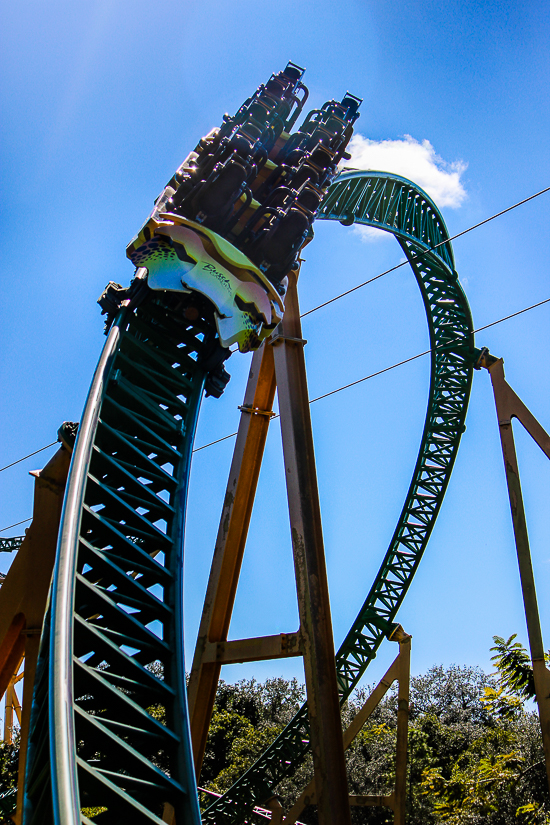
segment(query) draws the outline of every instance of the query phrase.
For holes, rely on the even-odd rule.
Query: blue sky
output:
[[[549,8],[546,3],[478,2],[325,2],[166,2],[154,5],[137,0],[38,3],[24,0],[4,7],[1,50],[2,162],[4,233],[2,247],[2,466],[52,441],[62,420],[78,420],[103,340],[102,321],[96,299],[109,279],[127,284],[133,273],[124,248],[150,211],[154,198],[198,139],[290,60],[305,67],[312,108],[349,90],[363,98],[357,151],[370,147],[386,164],[403,163],[403,149],[417,152],[409,176],[428,174],[426,186],[444,182],[439,201],[451,235],[550,185],[548,81]],[[477,663],[488,670],[492,634],[527,639],[489,375],[476,372],[466,431],[440,519],[399,618],[414,638],[413,669],[419,673],[434,663]],[[312,405],[312,412],[336,646],[341,642],[369,587],[390,539],[412,473],[425,413],[429,365],[426,357]],[[420,296],[411,273],[404,267],[303,320],[310,393],[312,398],[426,349],[429,341]],[[478,327],[549,297],[549,193],[455,241],[457,267]],[[296,630],[297,616],[278,423],[272,424],[231,632],[232,638]],[[300,277],[300,299],[304,311],[400,262],[402,253],[393,239],[367,236],[339,225],[318,223]],[[186,641],[188,661],[192,653],[233,445],[231,439],[194,455],[186,550]],[[507,379],[548,430],[550,426],[549,304],[480,333],[476,341],[505,359]],[[550,647],[550,507],[548,462],[517,425],[516,433],[543,627]],[[233,377],[223,399],[204,402],[196,446],[235,431],[250,357],[234,355],[227,366]],[[43,465],[53,449],[0,474],[0,527],[25,519],[31,514],[32,480],[27,471]],[[300,661],[292,660],[227,668],[225,678],[303,675]],[[371,681],[395,652],[389,642],[366,678]]]

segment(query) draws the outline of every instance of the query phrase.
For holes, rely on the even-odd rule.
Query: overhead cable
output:
[[[549,191],[550,187],[546,188],[499,212],[441,242],[419,254],[415,255],[412,260],[419,258],[423,255],[471,231],[520,206]],[[302,318],[338,300],[343,297],[406,265],[409,261],[404,261],[389,269],[358,285],[307,311],[300,316]],[[57,442],[52,443],[0,469],[1,472],[52,446]],[[526,311],[540,304],[537,304],[525,309],[497,321],[487,326],[491,326],[509,318]],[[416,358],[425,353],[423,353],[386,369],[391,369]],[[210,443],[214,444],[236,435],[236,433],[234,433]],[[194,449],[194,452],[199,451],[210,445],[210,444]],[[368,377],[374,377],[379,372]],[[479,329],[484,329],[488,327],[483,327]]]
[[[415,355],[359,379],[329,392],[309,400],[310,404],[337,393],[408,363],[419,358],[431,353],[431,348]],[[550,302],[550,298],[548,298],[488,324],[473,330],[473,334],[481,331],[514,317]],[[193,452],[197,452],[221,442],[237,435],[237,431],[219,439],[215,440],[193,450]],[[279,415],[274,415],[271,420],[279,417]]]
[[[433,350],[429,349],[411,357],[357,380],[339,388],[329,392],[310,400],[310,404],[348,388],[365,381],[417,359],[432,352]],[[511,318],[519,315],[544,304],[550,302],[549,298],[511,314],[491,323],[473,330],[474,334],[500,323]]]
[[[429,349],[366,376],[329,392],[309,400],[310,404],[340,392],[351,387],[394,369],[426,355],[433,351]],[[488,324],[473,330],[473,334],[491,327],[538,307],[550,302],[550,298],[548,298]],[[233,437],[237,436],[238,432],[234,432],[194,449],[193,453],[200,451]],[[31,517],[22,521],[1,529],[0,533],[31,520]],[[281,417],[277,414],[271,417],[271,420]]]
[[[1,472],[39,453],[58,443],[58,440],[51,443],[9,464],[4,467],[0,468],[0,472]]]
[[[10,529],[16,526],[18,526],[22,524],[32,520],[32,517],[29,517],[29,518],[13,524],[1,529],[0,533]]]
[[[426,254],[451,241],[468,233],[477,228],[549,191],[550,191],[550,186],[540,191],[474,225],[435,245],[411,257],[411,261],[421,258]],[[302,318],[334,302],[392,272],[406,265],[410,261],[406,260],[398,264],[334,297],[307,311],[301,315]]]
[[[476,333],[481,331],[514,317],[533,309],[549,302],[550,302],[550,298],[544,300],[534,304],[528,307],[513,313],[498,320],[478,328],[473,332]]]
[[[523,205],[525,203],[539,197],[539,195],[544,195],[545,192],[550,192],[550,186],[547,186],[546,189],[542,189],[529,197],[515,203],[511,206],[507,207],[500,212],[498,212],[490,217],[463,230],[450,238],[437,244],[427,249],[419,254],[414,256],[413,259],[420,258],[427,252],[431,252],[438,247],[455,240],[463,235],[465,235],[475,229],[490,221],[494,221],[494,219],[506,214],[506,212],[511,212],[511,210]],[[369,278],[369,280],[355,286],[345,292],[342,292],[329,300],[317,306],[307,310],[307,312],[302,313],[301,318],[305,318],[308,315],[331,304],[349,294],[377,280],[385,275],[389,275],[390,272],[393,272],[408,263],[408,261],[402,261],[401,263],[391,267],[373,278]],[[0,467],[0,473],[5,470],[34,455],[48,449],[48,447],[54,447],[52,446],[58,442],[54,441],[52,443],[40,448],[41,449],[20,458],[10,464],[8,464],[4,467]],[[211,443],[216,444],[220,441],[225,441],[226,438],[230,438],[237,433],[232,433],[232,435],[227,435]],[[522,312],[527,312],[527,309],[533,309],[533,307],[529,307],[526,309],[522,309],[517,313],[513,313],[518,316]],[[211,445],[205,444],[204,447],[198,447],[194,452],[198,452],[198,450],[205,450],[203,448]],[[501,324],[499,323],[508,319],[504,318],[501,318],[500,321],[495,321],[494,324]],[[511,319],[514,315],[510,315],[506,317]],[[421,355],[415,355],[414,358],[419,358]],[[487,327],[480,327],[480,329],[487,329]],[[539,306],[537,303],[533,306]],[[489,324],[488,326],[493,326],[493,324]],[[393,369],[393,367],[389,367],[388,369]],[[542,303],[546,303],[544,300]],[[403,363],[407,363],[405,360]],[[398,367],[400,364],[396,364]]]

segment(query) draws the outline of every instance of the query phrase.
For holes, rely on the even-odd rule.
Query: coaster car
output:
[[[150,219],[128,248],[127,254],[137,267],[144,267],[148,270],[147,284],[154,291],[197,292],[208,298],[214,306],[214,316],[221,344],[224,348],[237,343],[241,353],[257,348],[265,337],[270,334],[280,321],[284,310],[284,305],[277,291],[261,271],[239,250],[218,234],[194,222],[173,214],[163,213],[161,220]]]

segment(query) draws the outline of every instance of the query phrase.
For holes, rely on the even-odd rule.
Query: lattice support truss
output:
[[[178,822],[200,822],[188,735],[183,659],[182,572],[183,519],[193,437],[206,376],[200,357],[216,336],[212,323],[199,318],[186,324],[168,302],[151,296],[134,313],[124,309],[111,330],[91,388],[77,440],[60,533],[50,610],[46,618],[33,703],[25,792],[25,825],[87,822],[86,809],[99,807],[108,819],[160,825],[167,810],[175,813]],[[162,719],[154,708],[164,709]]]

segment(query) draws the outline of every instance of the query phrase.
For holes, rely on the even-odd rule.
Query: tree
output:
[[[493,683],[484,685],[481,697],[489,723],[484,725],[480,736],[466,748],[446,772],[440,765],[424,769],[421,788],[431,801],[434,813],[444,822],[454,825],[470,823],[546,823],[550,821],[548,792],[539,723],[536,713],[525,711],[524,701],[535,696],[532,667],[527,653],[513,634],[507,641],[498,636],[493,637],[494,643],[492,660],[497,668]]]
[[[531,668],[528,655],[513,635],[508,640],[495,636],[493,649],[496,674],[488,675],[476,667],[434,665],[426,674],[411,678],[407,825],[550,825],[550,805],[538,715],[524,706],[527,699],[533,696]],[[247,769],[283,729],[304,700],[305,688],[295,680],[276,678],[260,683],[253,679],[230,684],[219,682],[201,777],[201,787],[222,794]],[[350,794],[388,794],[395,781],[397,687],[388,692],[346,753]],[[287,810],[313,776],[312,763],[308,757],[295,774],[274,789]],[[18,746],[0,745],[0,790],[16,787]],[[387,808],[352,808],[353,825],[382,825],[393,822],[393,813]],[[359,689],[342,708],[342,723],[345,728],[366,700],[370,688]],[[314,806],[300,814],[301,822],[312,825],[318,822]],[[164,708],[158,704],[148,709],[161,723],[164,718]],[[94,818],[102,809],[87,810],[88,818]],[[157,755],[159,768],[165,766],[164,754]],[[202,794],[203,806],[212,801]]]
[[[525,663],[513,638],[505,642],[495,638],[497,674],[487,675],[480,668],[455,666],[434,666],[424,675],[411,678],[411,708],[410,712],[407,825],[536,825],[547,822],[550,809],[538,717],[524,708],[524,700],[512,692],[501,679],[505,670],[498,656],[506,655],[502,662],[509,662],[510,648],[521,665]],[[289,720],[302,699],[303,686],[280,679],[261,684],[254,680],[220,685],[201,780],[206,788],[222,793],[251,765]],[[387,694],[346,753],[350,794],[388,794],[393,787],[396,737],[397,689]],[[311,760],[306,760],[295,776],[285,779],[274,791],[288,809],[312,776]],[[352,808],[352,821],[357,824],[380,825],[393,822],[393,813],[387,808]],[[347,726],[371,690],[360,688],[342,709],[343,726]],[[312,825],[317,822],[315,808],[308,808],[300,816],[301,822]]]
[[[502,637],[496,636],[492,637],[496,645],[490,649],[496,653],[491,659],[497,668],[499,681],[503,689],[510,691],[513,695],[521,700],[535,698],[535,688],[532,665],[528,653],[519,642],[515,641],[517,634],[513,634],[506,642]],[[545,658],[548,663],[549,657],[547,653]]]

